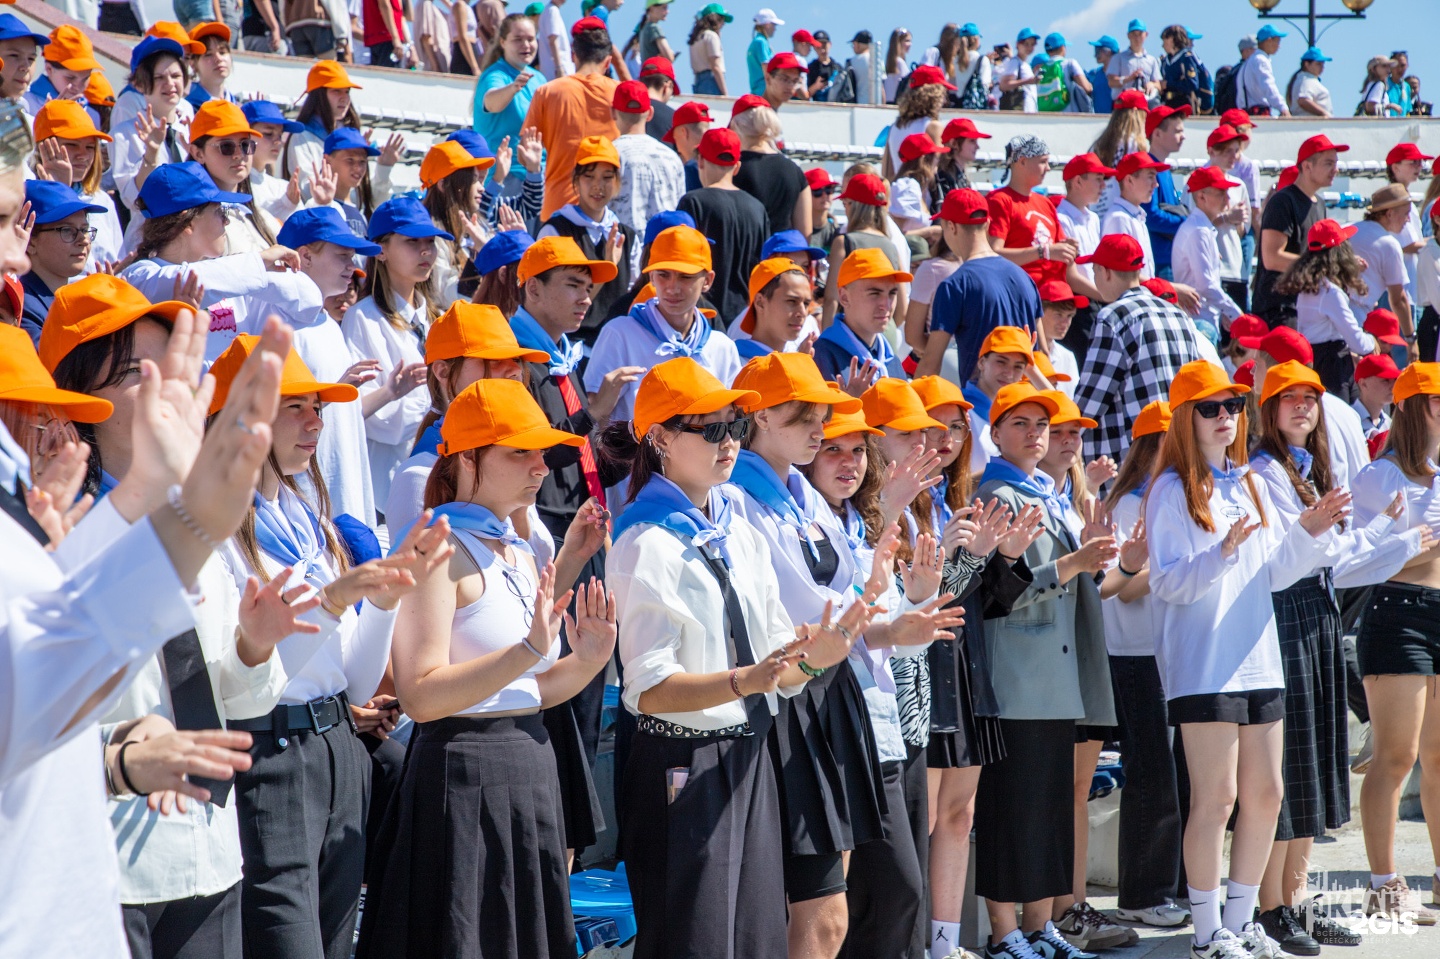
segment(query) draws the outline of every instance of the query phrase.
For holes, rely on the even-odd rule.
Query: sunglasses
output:
[[[245,156],[251,156],[256,152],[257,142],[251,138],[239,141],[225,140],[216,142],[215,146],[220,155],[227,158],[232,157],[238,152]]]
[[[1195,403],[1195,410],[1203,419],[1217,419],[1222,408],[1232,417],[1238,416],[1245,409],[1246,401],[1242,395],[1221,401],[1203,401]]]
[[[711,423],[701,426],[681,425],[676,428],[679,432],[699,435],[706,442],[710,444],[719,444],[728,437],[737,441],[743,442],[750,432],[750,420],[744,416],[731,421]]]

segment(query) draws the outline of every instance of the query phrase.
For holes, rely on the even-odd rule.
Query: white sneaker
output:
[[[1360,737],[1359,749],[1351,762],[1351,771],[1356,774],[1362,774],[1366,773],[1373,759],[1373,751],[1371,726],[1367,723],[1363,727]]]
[[[1151,926],[1166,928],[1180,926],[1189,923],[1191,916],[1188,910],[1168,900],[1157,905],[1136,910],[1116,909],[1116,917],[1122,921],[1139,923]]]
[[[1251,921],[1243,926],[1239,939],[1246,950],[1256,959],[1283,959],[1284,955],[1278,942],[1268,936],[1264,929],[1258,921]]]
[[[1229,930],[1223,928],[1218,930],[1212,939],[1204,944],[1197,943],[1192,939],[1189,953],[1190,959],[1256,959],[1246,948],[1241,939]]]

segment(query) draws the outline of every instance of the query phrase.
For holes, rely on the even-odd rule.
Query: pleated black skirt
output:
[[[859,844],[884,837],[882,821],[885,810],[884,783],[870,717],[858,682],[848,660],[828,668],[824,676],[811,680],[800,694],[782,701],[772,734],[772,756],[777,765],[781,802],[786,824],[786,855],[828,855],[854,849]]]
[[[543,711],[542,716],[554,754],[561,798],[566,848],[578,852],[594,844],[599,831],[604,828],[604,814],[594,782],[592,769],[583,745],[578,724],[570,701]]]
[[[932,643],[927,653],[930,660],[932,722],[927,750],[927,767],[936,769],[965,768],[997,762],[1006,754],[998,718],[977,715],[971,681],[973,667],[970,656],[971,627],[968,621],[960,636],[952,643]],[[983,631],[978,630],[977,642],[983,643]]]
[[[388,846],[383,874],[371,876],[356,957],[362,959],[459,957],[481,959],[573,959],[576,942],[570,907],[561,799],[554,755],[542,717],[537,715],[491,719],[454,717],[416,725],[399,791],[386,818],[380,842]]]
[[[1330,591],[1317,575],[1272,595],[1285,677],[1284,753],[1282,762],[1284,794],[1277,826],[1277,840],[1318,837],[1349,822],[1351,805],[1348,748],[1347,684],[1340,611]]]

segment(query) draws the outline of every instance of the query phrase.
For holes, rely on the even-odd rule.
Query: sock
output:
[[[943,959],[959,947],[961,924],[957,922],[947,922],[932,920],[930,924],[931,932],[930,951],[933,959]]]
[[[1226,896],[1223,912],[1223,924],[1225,928],[1238,934],[1242,932],[1245,925],[1254,921],[1256,905],[1258,900],[1259,885],[1248,885],[1236,882],[1232,879],[1226,883]]]
[[[1397,873],[1383,874],[1372,874],[1370,875],[1371,889],[1380,889],[1383,885],[1396,877]],[[1440,869],[1437,869],[1437,876],[1440,876]]]
[[[1190,900],[1195,942],[1200,945],[1204,945],[1210,941],[1222,926],[1222,897],[1219,889],[1204,891],[1191,887],[1187,887]]]

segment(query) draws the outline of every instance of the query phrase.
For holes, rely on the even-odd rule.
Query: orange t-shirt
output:
[[[579,142],[585,136],[602,135],[614,139],[620,135],[612,117],[612,104],[617,81],[601,74],[574,74],[545,83],[536,90],[523,126],[538,128],[546,151],[544,195],[541,219],[548,219],[561,207],[576,199],[572,178]]]

